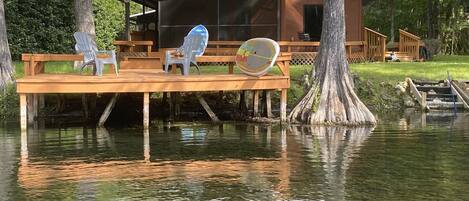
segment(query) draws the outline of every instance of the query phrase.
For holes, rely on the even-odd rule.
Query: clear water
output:
[[[222,125],[200,124],[174,125],[170,127],[159,126],[146,132],[140,129],[94,129],[77,127],[63,128],[32,129],[25,133],[20,132],[17,124],[3,124],[0,129],[0,200],[299,200],[469,200],[469,129],[469,118],[462,114],[455,118],[447,116],[422,116],[418,114],[412,114],[398,120],[383,122],[373,129],[369,128],[347,129],[339,128],[286,127],[236,123],[227,123]]]

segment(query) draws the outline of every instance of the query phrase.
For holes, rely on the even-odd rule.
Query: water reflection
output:
[[[176,126],[169,128],[156,128],[149,130],[134,130],[78,129],[36,130],[21,134],[21,158],[18,170],[18,183],[30,199],[56,199],[65,195],[73,199],[108,199],[127,198],[138,199],[148,198],[173,199],[180,198],[203,199],[265,199],[269,200],[286,199],[323,199],[327,198],[344,199],[346,192],[345,186],[347,169],[360,148],[371,132],[370,128],[347,129],[343,128],[308,127],[282,127],[266,125],[225,124],[221,126],[205,125]]]

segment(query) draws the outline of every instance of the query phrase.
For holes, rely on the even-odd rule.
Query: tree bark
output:
[[[427,19],[427,38],[434,38],[434,34],[433,17],[434,16],[433,9],[433,0],[427,0]]]
[[[391,8],[390,13],[391,18],[390,25],[390,41],[392,44],[395,40],[395,2],[394,0],[390,0],[390,10]]]
[[[0,89],[5,89],[5,87],[13,82],[13,78],[14,68],[11,57],[7,35],[7,34],[4,5],[4,0],[0,0]]]
[[[88,33],[93,37],[91,38],[96,39],[95,25],[94,20],[92,0],[74,0],[74,9],[75,19],[76,31],[79,32],[84,32]],[[90,96],[90,99],[96,99],[96,94],[92,94],[88,95],[83,93],[82,98],[82,104],[84,105],[88,105],[88,100],[87,96]],[[77,61],[75,62],[74,63],[74,68],[76,69],[80,67],[82,63],[81,61]]]
[[[85,32],[95,36],[95,28],[93,12],[92,0],[74,0],[74,6],[75,18],[76,30],[79,32]]]
[[[349,71],[349,66],[346,58],[345,43],[345,27],[344,0],[324,0],[324,18],[318,55],[314,66],[316,71],[313,85],[299,103],[294,107],[289,116],[289,120],[294,122],[299,121],[306,123],[313,124],[354,125],[371,125],[376,123],[374,116],[359,99],[354,91],[353,86],[352,78]]]

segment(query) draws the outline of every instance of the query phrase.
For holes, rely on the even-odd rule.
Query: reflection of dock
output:
[[[294,127],[288,133],[286,128],[242,124],[217,126],[160,128],[161,130],[151,133],[144,128],[142,135],[132,135],[112,134],[103,129],[90,132],[83,130],[83,135],[74,131],[62,134],[62,140],[57,141],[54,133],[42,133],[49,141],[42,139],[36,140],[36,133],[22,136],[22,157],[18,171],[18,183],[27,193],[27,197],[43,196],[43,189],[54,191],[60,183],[68,184],[66,191],[80,195],[74,188],[91,188],[94,195],[102,193],[100,186],[112,182],[114,188],[123,191],[130,190],[128,184],[152,185],[165,183],[165,187],[152,186],[148,191],[165,193],[164,188],[170,186],[178,188],[196,189],[194,195],[204,195],[205,191],[210,191],[213,183],[215,188],[232,185],[249,188],[255,192],[259,192],[268,200],[289,200],[302,193],[313,196],[326,194],[340,200],[345,194],[346,173],[352,162],[353,158],[370,134],[371,128],[360,129],[300,127]],[[62,151],[58,154],[50,152],[58,148]],[[129,196],[141,196],[142,191],[138,195],[130,192]],[[227,190],[226,194],[239,193]],[[137,141],[137,146],[129,143]],[[117,146],[126,143],[130,146]]]
[[[469,107],[468,103],[469,99],[464,99],[465,94],[462,94],[463,91],[457,89],[458,87],[452,83],[447,80],[435,81],[430,81],[414,80],[407,77],[406,81],[410,90],[411,95],[415,98],[422,108],[427,110],[430,109],[441,110],[458,108],[456,109],[468,109]]]

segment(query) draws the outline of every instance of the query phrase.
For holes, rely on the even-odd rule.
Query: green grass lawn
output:
[[[407,77],[418,79],[431,80],[439,80],[446,79],[448,71],[454,79],[469,80],[469,56],[448,56],[436,56],[432,61],[422,62],[403,62],[381,63],[375,63],[353,64],[351,66],[351,71],[358,74],[362,78],[382,82],[397,82],[402,81]]]
[[[73,62],[47,62],[46,65],[45,69],[46,73],[79,73],[79,70],[75,70],[73,67]],[[15,76],[16,78],[20,78],[24,76],[24,73],[23,62],[16,61],[14,62],[15,68]],[[88,69],[85,69],[85,72],[90,72],[90,68],[86,68]],[[109,69],[107,67],[105,71]]]

